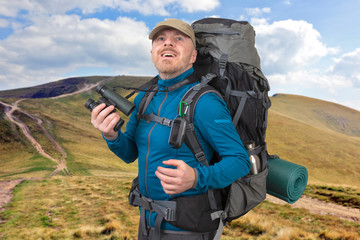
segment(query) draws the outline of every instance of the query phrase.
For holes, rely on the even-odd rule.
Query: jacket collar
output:
[[[174,78],[170,79],[162,80],[159,75],[158,79],[158,84],[160,89],[167,88],[182,81],[191,75],[194,71],[194,70],[195,69],[191,68],[189,69],[183,73]]]

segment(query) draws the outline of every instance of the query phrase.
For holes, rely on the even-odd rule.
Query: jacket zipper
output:
[[[148,134],[147,141],[148,146],[147,153],[145,161],[145,186],[146,192],[148,197],[151,198],[148,189],[147,178],[148,164],[148,160],[150,153],[150,140],[151,134],[153,130],[157,124],[156,122],[153,127],[150,130]],[[165,96],[163,100],[159,106],[157,115],[160,116],[160,113],[162,106],[166,100],[168,96],[168,92],[165,92]],[[167,87],[165,87],[165,90],[167,90]]]
[[[148,148],[145,163],[145,187],[148,198],[152,199],[151,198],[148,189],[147,179],[148,161],[149,156],[150,152],[150,140],[151,134],[153,130],[157,124],[156,122],[153,127],[150,130],[148,134],[147,140]],[[160,113],[162,106],[166,100],[168,95],[168,92],[165,92],[165,96],[163,100],[159,106],[158,111],[158,115],[159,117]],[[146,227],[150,227],[151,211],[150,211],[148,216],[148,220],[147,223],[150,225],[148,226]]]

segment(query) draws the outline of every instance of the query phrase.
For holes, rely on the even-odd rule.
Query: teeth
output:
[[[162,56],[166,57],[174,57],[174,55],[169,53],[167,53]]]

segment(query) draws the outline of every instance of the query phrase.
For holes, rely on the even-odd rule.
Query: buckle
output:
[[[206,161],[206,159],[205,155],[203,151],[202,151],[200,152],[199,152],[195,154],[195,158],[200,162],[202,163],[205,159]]]
[[[228,57],[228,56],[227,54],[223,54],[220,56],[219,63],[220,68],[221,68],[225,69]]]
[[[175,221],[176,219],[176,202],[172,201],[155,201],[151,203],[151,204],[153,211],[155,211],[158,215],[162,216],[164,220],[169,221]]]
[[[167,208],[165,213],[164,218],[167,221],[175,221],[176,219],[176,213],[175,209]]]
[[[170,127],[171,127],[172,122],[173,121],[167,118],[163,118],[161,123],[159,124],[164,125]]]

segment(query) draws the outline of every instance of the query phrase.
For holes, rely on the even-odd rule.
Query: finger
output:
[[[184,162],[185,161],[173,159],[168,159],[170,160],[163,161],[163,164],[171,166],[174,166],[178,168],[182,166]]]
[[[175,178],[177,177],[168,176],[164,174],[159,171],[156,171],[155,174],[160,180],[162,183],[170,185],[178,185],[179,183],[179,179]]]
[[[104,108],[97,106],[98,108],[95,113],[92,113],[92,119],[91,121],[93,125],[97,128],[100,128],[98,127],[103,126],[103,123],[106,117],[113,111],[114,107],[115,106],[111,106]],[[109,121],[105,123],[107,123],[107,124],[111,121]],[[100,109],[100,112],[98,114],[99,109]],[[102,109],[104,110],[101,110]]]
[[[180,192],[176,186],[174,185],[168,184],[162,181],[160,182],[161,184],[163,189],[166,194],[175,194],[180,193]]]
[[[91,116],[93,120],[95,120],[99,114],[106,106],[103,102],[102,104],[100,104],[91,111]]]
[[[112,106],[107,107],[104,109],[99,113],[97,118],[102,121],[113,111],[115,107],[111,105]]]
[[[178,175],[178,169],[176,169],[161,167],[160,166],[156,169],[160,172],[165,175],[172,177],[177,177]]]
[[[116,112],[109,115],[105,118],[103,122],[104,132],[114,132],[113,130],[115,126],[120,119],[119,113]]]

